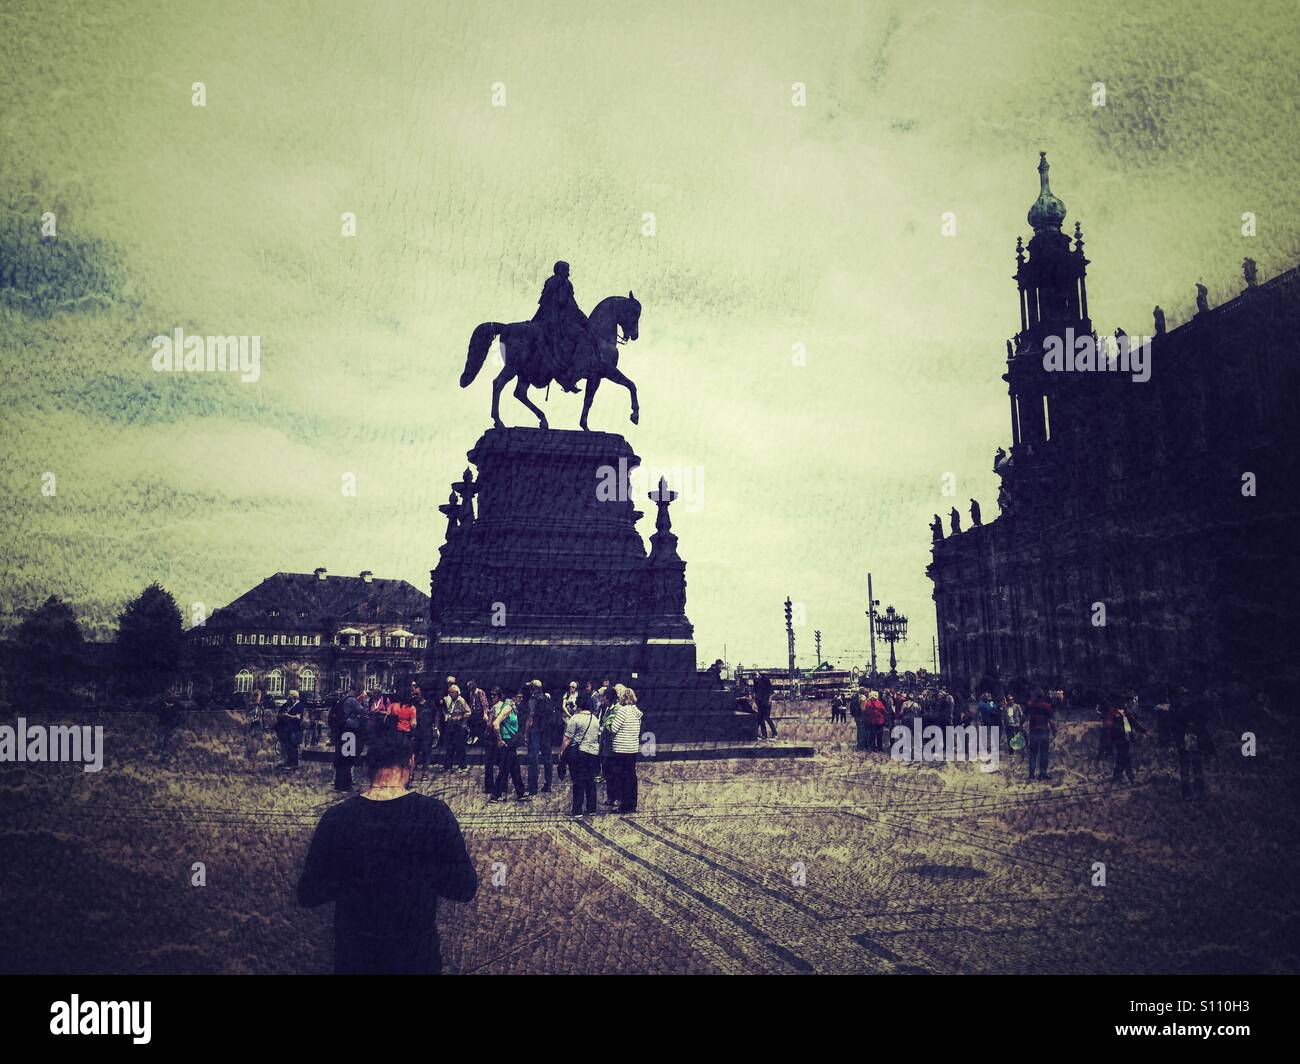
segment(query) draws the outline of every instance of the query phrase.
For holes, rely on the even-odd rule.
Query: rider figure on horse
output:
[[[555,263],[552,276],[545,282],[533,321],[541,327],[549,353],[551,375],[566,392],[577,392],[579,346],[590,343],[587,318],[576,302],[567,262],[561,261]]]

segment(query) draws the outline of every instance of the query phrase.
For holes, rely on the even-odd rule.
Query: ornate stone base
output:
[[[733,708],[724,686],[697,673],[693,629],[685,613],[685,564],[678,555],[667,511],[675,495],[667,490],[650,494],[660,510],[649,553],[634,524],[643,515],[633,507],[630,475],[640,462],[625,439],[612,433],[494,427],[483,434],[468,455],[478,477],[468,470],[442,511],[448,520],[446,539],[431,578],[431,621],[427,673],[435,691],[445,675],[512,690],[535,678],[552,691],[576,681],[610,679],[635,686],[642,701],[662,698],[656,710],[688,715]]]

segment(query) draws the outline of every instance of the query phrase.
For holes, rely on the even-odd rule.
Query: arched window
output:
[[[313,669],[309,668],[304,668],[299,672],[298,681],[298,688],[302,693],[313,692],[316,690],[317,677]]]
[[[284,677],[283,673],[280,669],[276,669],[267,675],[266,686],[267,693],[271,695],[279,696],[284,694]]]
[[[252,689],[253,677],[252,673],[247,669],[242,669],[235,675],[234,682],[234,687],[235,693],[240,694],[250,693]]]

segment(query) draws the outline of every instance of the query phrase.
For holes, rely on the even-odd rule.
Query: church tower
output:
[[[1026,249],[1021,238],[1017,240],[1015,279],[1019,296],[1020,329],[1008,351],[1008,369],[1004,378],[1009,384],[1012,430],[1012,456],[1020,460],[1043,449],[1053,436],[1052,419],[1066,412],[1052,410],[1062,384],[1043,368],[1044,341],[1047,337],[1090,334],[1093,328],[1088,313],[1084,244],[1079,223],[1075,225],[1074,244],[1061,229],[1067,211],[1064,203],[1051,191],[1046,153],[1041,151],[1039,164],[1040,192],[1028,211],[1027,220],[1034,231]]]

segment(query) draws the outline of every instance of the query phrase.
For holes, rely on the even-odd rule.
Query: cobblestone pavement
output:
[[[995,773],[967,764],[942,767],[903,765],[852,750],[852,725],[830,725],[822,706],[796,704],[779,715],[780,741],[814,746],[814,758],[642,763],[639,813],[569,820],[567,783],[527,804],[490,804],[481,793],[481,771],[431,775],[416,786],[445,798],[459,818],[482,879],[478,896],[467,905],[445,905],[440,918],[446,967],[459,972],[871,973],[1296,971],[1299,948],[1294,898],[1296,817],[1280,754],[1244,759],[1227,747],[1213,766],[1205,799],[1184,802],[1169,752],[1148,750],[1134,787],[1112,785],[1108,768],[1091,761],[1091,726],[1067,723],[1056,740],[1051,783],[1025,783],[1023,762],[1006,759]],[[196,736],[188,765],[143,764],[93,779],[28,771],[8,792],[19,815],[0,836],[0,865],[11,901],[0,917],[0,936],[15,944],[12,963],[23,970],[324,971],[330,964],[329,909],[303,911],[293,904],[293,886],[315,821],[334,800],[325,765],[279,775],[269,765],[213,767],[213,759],[233,753]],[[192,861],[204,861],[208,885],[200,891],[188,883]]]

